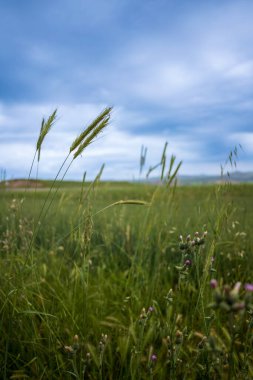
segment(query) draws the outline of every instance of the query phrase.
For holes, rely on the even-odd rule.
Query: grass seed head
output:
[[[40,131],[40,134],[37,141],[36,149],[38,152],[38,162],[40,158],[41,147],[44,140],[46,136],[55,122],[56,120],[57,109],[54,110],[54,111],[49,117],[45,123],[45,121],[43,117]]]
[[[84,141],[84,139],[90,135],[98,126],[106,120],[110,118],[110,113],[112,109],[112,107],[106,107],[91,124],[75,139],[70,148],[70,153],[80,146]]]
[[[109,123],[110,115],[103,120],[98,125],[91,133],[79,146],[77,150],[74,155],[73,159],[75,159],[80,155],[81,155],[84,149],[93,142],[93,141],[102,131],[108,124]]]

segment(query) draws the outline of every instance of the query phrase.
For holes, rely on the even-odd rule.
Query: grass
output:
[[[229,184],[200,187],[174,187],[175,173],[169,164],[169,175],[163,185],[112,183],[100,183],[98,178],[92,183],[74,184],[55,181],[31,190],[1,190],[0,207],[0,329],[0,378],[5,379],[227,379],[251,379],[253,375],[253,343],[252,270],[253,266],[251,221],[253,216],[252,185],[233,186]],[[166,172],[166,147],[161,162],[162,172]],[[81,145],[87,140],[79,139]]]
[[[223,284],[248,283],[252,280],[252,241],[250,227],[253,209],[251,196],[252,185],[233,186],[216,200],[216,187],[180,187],[172,194],[172,190],[143,184],[123,185],[117,184],[102,184],[94,189],[86,202],[80,202],[81,189],[63,189],[58,193],[53,205],[35,239],[33,250],[33,261],[27,260],[27,252],[33,229],[33,221],[37,218],[46,196],[45,192],[36,191],[36,207],[32,207],[35,194],[31,193],[5,191],[1,199],[1,347],[0,354],[2,378],[40,378],[57,379],[76,378],[105,379],[186,378],[227,378],[229,369],[229,348],[232,333],[229,329],[230,312],[210,308],[214,292],[209,285],[211,278],[217,278],[221,289]],[[252,377],[251,309],[244,309],[233,316],[237,331],[233,349],[233,374],[245,379]],[[198,231],[203,232],[206,228],[208,232],[204,246],[200,246],[201,251],[190,253],[192,265],[184,268],[184,253],[179,246],[178,236]],[[96,214],[107,205],[125,198],[149,201],[153,198],[151,206],[119,205]],[[210,251],[215,259],[205,278],[203,271]],[[203,281],[202,300],[198,300]],[[246,297],[247,292],[242,291],[240,297]]]

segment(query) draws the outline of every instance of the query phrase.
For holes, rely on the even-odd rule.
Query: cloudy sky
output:
[[[68,178],[81,179],[85,170],[91,179],[105,162],[104,179],[127,179],[138,178],[141,145],[148,147],[146,168],[159,162],[164,143],[168,141],[168,155],[175,154],[178,160],[183,160],[181,174],[219,174],[220,168],[235,145],[241,144],[244,150],[240,153],[237,170],[246,171],[253,169],[253,0],[222,0],[202,1],[194,0],[53,0],[34,1],[30,0],[0,0],[0,169],[5,169],[9,178],[26,177],[29,171],[42,118],[48,116],[56,107],[58,111],[57,121],[43,146],[39,171],[41,178],[53,178],[66,154],[72,141],[105,106],[110,105],[114,107],[110,126],[75,162],[68,174]]]

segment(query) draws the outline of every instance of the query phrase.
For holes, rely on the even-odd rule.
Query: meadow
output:
[[[229,178],[218,185],[182,187],[176,185],[177,168],[172,169],[175,158],[168,163],[161,161],[162,181],[157,184],[141,183],[108,183],[100,181],[100,175],[91,183],[85,182],[74,184],[55,181],[46,183],[45,188],[11,190],[4,187],[0,190],[0,329],[0,378],[5,379],[182,379],[253,379],[253,373],[253,255],[252,220],[253,216],[252,185],[231,185]],[[78,143],[87,146],[87,133]],[[88,132],[96,131],[96,124]]]

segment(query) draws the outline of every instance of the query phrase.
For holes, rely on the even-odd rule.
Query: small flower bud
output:
[[[73,350],[72,346],[64,346],[65,351],[68,353],[73,354],[74,352],[74,348]]]
[[[245,303],[243,302],[237,302],[233,304],[231,308],[233,311],[237,312],[243,310],[245,307]]]
[[[180,250],[185,250],[187,248],[187,244],[185,244],[181,242],[179,245]]]
[[[217,288],[218,284],[217,280],[215,279],[211,279],[210,283],[210,287],[213,289]]]
[[[229,293],[231,289],[232,288],[228,285],[224,285],[223,289],[224,289],[225,294],[229,294]]]
[[[230,295],[233,299],[238,297],[240,288],[241,286],[241,282],[237,282],[234,286],[230,293]]]
[[[175,343],[177,344],[181,344],[183,340],[183,333],[179,330],[177,330],[175,335],[176,337]]]
[[[225,311],[229,312],[231,309],[231,308],[226,302],[222,301],[219,305],[219,307]]]

